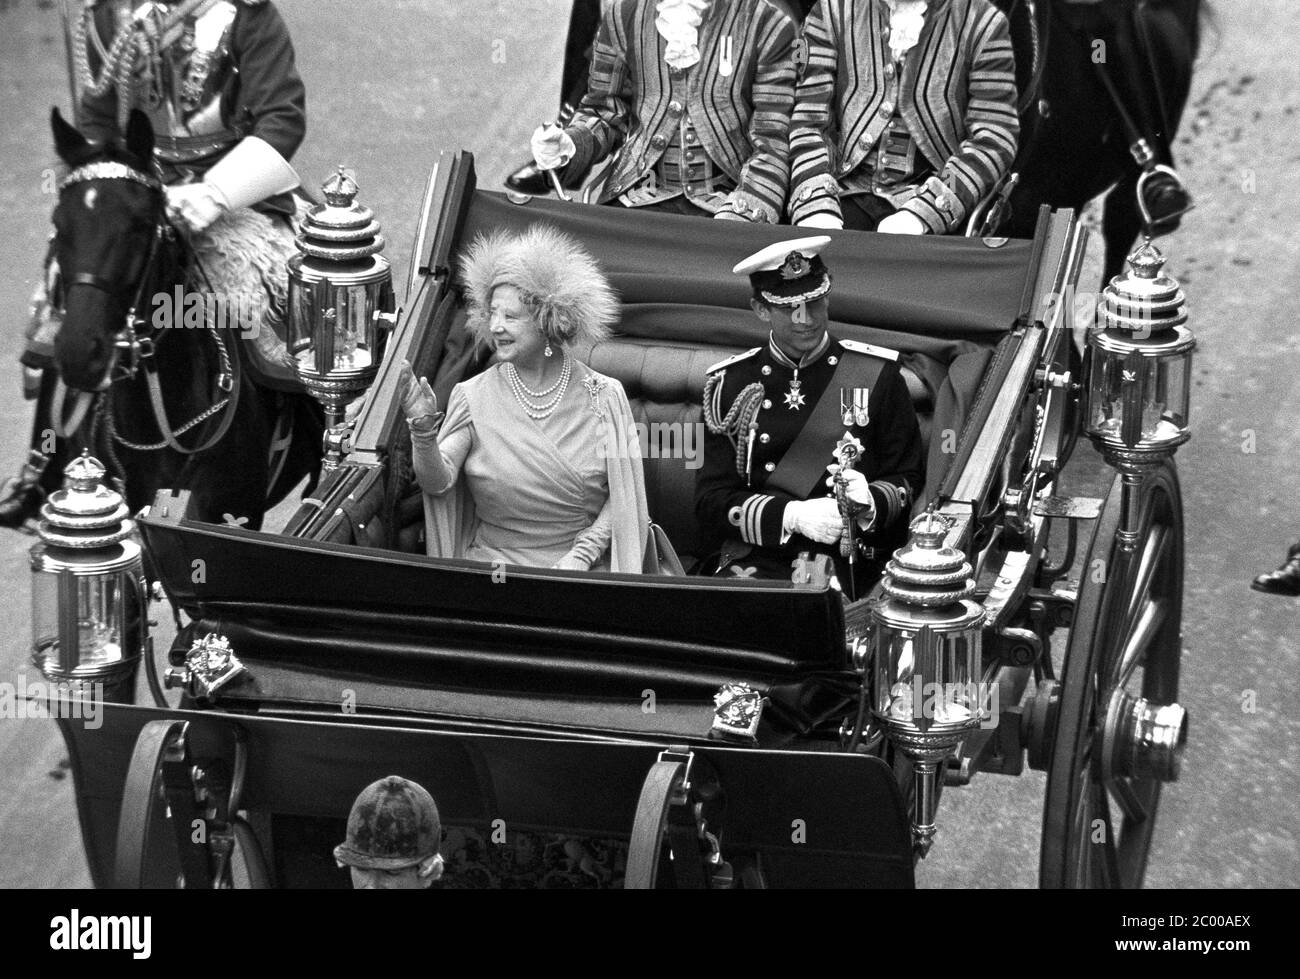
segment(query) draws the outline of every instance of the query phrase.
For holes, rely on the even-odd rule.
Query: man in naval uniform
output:
[[[73,59],[79,76],[78,126],[86,138],[102,143],[122,138],[128,113],[136,108],[146,112],[154,129],[156,158],[166,187],[168,215],[203,262],[216,292],[247,297],[255,309],[267,306],[250,351],[272,371],[285,363],[284,345],[273,329],[282,321],[287,259],[295,252],[289,219],[296,211],[291,191],[299,181],[288,162],[306,134],[305,88],[296,68],[289,32],[273,4],[264,0],[186,0],[134,3],[117,0],[90,0],[85,6]],[[35,330],[21,359],[39,392],[29,460],[0,493],[0,526],[18,527],[36,513],[45,494],[59,486],[67,447],[62,439],[49,451],[50,407],[58,380],[52,364],[52,337],[38,335],[57,330],[57,320],[46,314],[48,330]],[[55,304],[39,294],[33,304],[37,314]]]
[[[832,239],[823,235],[772,244],[736,265],[733,272],[750,276],[753,310],[771,329],[767,343],[710,367],[704,393],[704,458],[696,489],[696,512],[703,537],[719,551],[718,574],[789,580],[800,552],[831,557],[841,588],[852,598],[861,598],[877,578],[892,550],[903,543],[913,501],[922,487],[924,463],[919,426],[894,350],[837,338],[828,334],[828,296],[832,279],[819,254]],[[855,445],[858,456],[851,468],[840,468],[836,450]]]

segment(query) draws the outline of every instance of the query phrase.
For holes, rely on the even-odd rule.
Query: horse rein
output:
[[[141,335],[136,328],[145,321],[136,314],[144,302],[149,279],[148,270],[155,260],[164,234],[174,230],[164,214],[151,236],[134,296],[128,308],[123,327],[113,336],[114,355],[105,373],[104,390],[110,391],[113,384],[121,380],[132,380],[143,370],[156,423],[163,438],[161,442],[145,444],[128,441],[113,430],[109,419],[112,438],[126,447],[138,451],[156,451],[168,447],[182,454],[191,455],[207,450],[223,438],[231,425],[239,395],[241,375],[237,357],[232,357],[218,329],[210,324],[206,328],[212,336],[217,349],[220,366],[217,385],[226,395],[185,424],[173,429],[168,419],[155,359],[157,340],[152,335]],[[162,194],[164,190],[160,175],[147,174],[120,162],[100,161],[74,169],[58,185],[59,194],[72,185],[94,180],[117,179],[135,182]],[[77,285],[93,288],[115,299],[123,296],[123,290],[96,273],[76,272],[67,278],[67,288]],[[213,434],[196,447],[186,448],[176,438],[223,410],[227,409]],[[55,417],[55,427],[67,429],[57,433],[65,437],[79,427],[93,392],[82,392],[71,425],[63,425]],[[211,282],[198,256],[191,251],[189,256],[211,293]]]

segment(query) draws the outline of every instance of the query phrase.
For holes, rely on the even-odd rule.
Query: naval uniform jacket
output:
[[[1017,152],[1019,133],[1014,59],[1007,18],[987,0],[928,0],[920,39],[905,55],[897,86],[887,35],[891,10],[883,0],[818,0],[805,22],[804,35],[809,48],[808,63],[797,89],[791,132],[791,178],[790,217],[793,224],[818,211],[838,213],[838,180],[855,172],[876,145],[896,112],[900,115],[921,154],[936,170],[900,208],[917,216],[933,234],[959,231],[969,212],[1009,170]]]
[[[672,69],[664,59],[666,43],[655,28],[656,0],[615,0],[606,9],[593,49],[588,92],[566,130],[577,150],[562,174],[568,181],[580,180],[591,165],[618,150],[616,161],[600,195],[602,204],[631,189],[655,168],[677,129],[688,119],[693,136],[715,166],[735,182],[730,209],[747,220],[777,223],[783,211],[788,184],[788,134],[794,95],[795,68],[792,54],[795,27],[786,15],[763,0],[713,0],[699,27],[700,62],[684,70]]]
[[[877,571],[892,550],[904,542],[912,503],[923,484],[924,468],[921,437],[914,408],[896,362],[897,352],[871,347],[880,357],[851,350],[832,337],[824,353],[815,361],[799,369],[800,391],[807,401],[796,411],[786,405],[794,372],[774,355],[770,343],[710,368],[709,375],[722,377],[706,388],[706,417],[723,418],[748,384],[761,383],[763,396],[748,462],[748,477],[737,468],[737,439],[743,448],[748,432],[716,433],[706,428],[703,463],[696,484],[696,516],[709,553],[727,545],[726,551],[743,553],[735,562],[736,574],[754,566],[756,577],[790,578],[792,561],[803,551],[831,556],[843,581],[846,569],[836,544],[822,545],[796,533],[781,543],[785,504],[794,500],[828,496],[826,467],[835,461],[831,451],[847,429],[865,448],[855,468],[867,478],[877,515],[871,529],[857,534],[860,544],[877,552],[865,554]],[[844,378],[869,389],[867,424],[844,426],[841,420],[815,437],[825,448],[816,454],[818,468],[807,470],[797,494],[767,486],[768,480],[804,430],[820,399],[828,398],[838,414]],[[836,372],[841,358],[849,358],[847,371]]]
[[[205,72],[192,76],[202,80],[201,89],[187,97],[186,86],[193,58],[183,42],[174,43],[162,52],[151,85],[137,84],[132,94],[133,104],[148,114],[154,129],[157,154],[166,184],[202,179],[203,174],[245,136],[260,137],[289,161],[303,140],[306,128],[305,87],[295,67],[294,51],[286,25],[273,4],[262,0],[223,0],[235,6],[235,14]],[[99,97],[84,97],[79,115],[84,136],[103,142],[118,136],[116,85]],[[128,9],[119,3],[101,2],[95,5],[92,36],[87,41],[91,68],[97,75],[101,66],[100,50],[108,51]],[[284,193],[260,203],[256,209],[286,215],[295,213],[291,196]]]

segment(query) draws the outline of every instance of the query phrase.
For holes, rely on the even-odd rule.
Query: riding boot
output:
[[[1251,587],[1255,590],[1269,594],[1288,596],[1300,596],[1300,541],[1288,549],[1286,562],[1277,570],[1259,575],[1253,580]]]
[[[17,528],[36,517],[46,496],[62,485],[63,471],[69,456],[67,440],[54,437],[51,419],[51,405],[57,379],[54,370],[47,370],[42,374],[40,391],[37,401],[29,453],[17,476],[9,478],[0,491],[0,527]]]
[[[1109,41],[1112,48],[1098,67],[1104,74],[1103,80],[1122,118],[1132,158],[1141,171],[1137,191],[1145,231],[1153,237],[1177,230],[1183,215],[1193,207],[1192,197],[1181,177],[1173,167],[1172,140],[1172,120],[1166,119],[1166,109],[1162,104],[1161,80],[1155,75],[1156,52],[1151,49],[1152,34],[1160,29],[1156,16],[1142,2],[1135,4],[1125,3],[1114,12],[1113,29]]]

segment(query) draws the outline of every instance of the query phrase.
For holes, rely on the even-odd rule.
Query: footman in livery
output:
[[[704,391],[705,437],[704,462],[696,488],[696,510],[703,534],[719,549],[718,571],[723,574],[788,579],[799,553],[826,554],[834,561],[840,585],[852,597],[860,597],[879,575],[885,557],[903,541],[913,499],[923,481],[922,443],[915,412],[897,365],[898,352],[864,343],[837,340],[827,332],[831,277],[819,254],[832,239],[824,236],[775,243],[739,263],[733,272],[750,275],[755,313],[773,327],[767,343],[712,366]],[[859,456],[841,468],[845,448]]]

